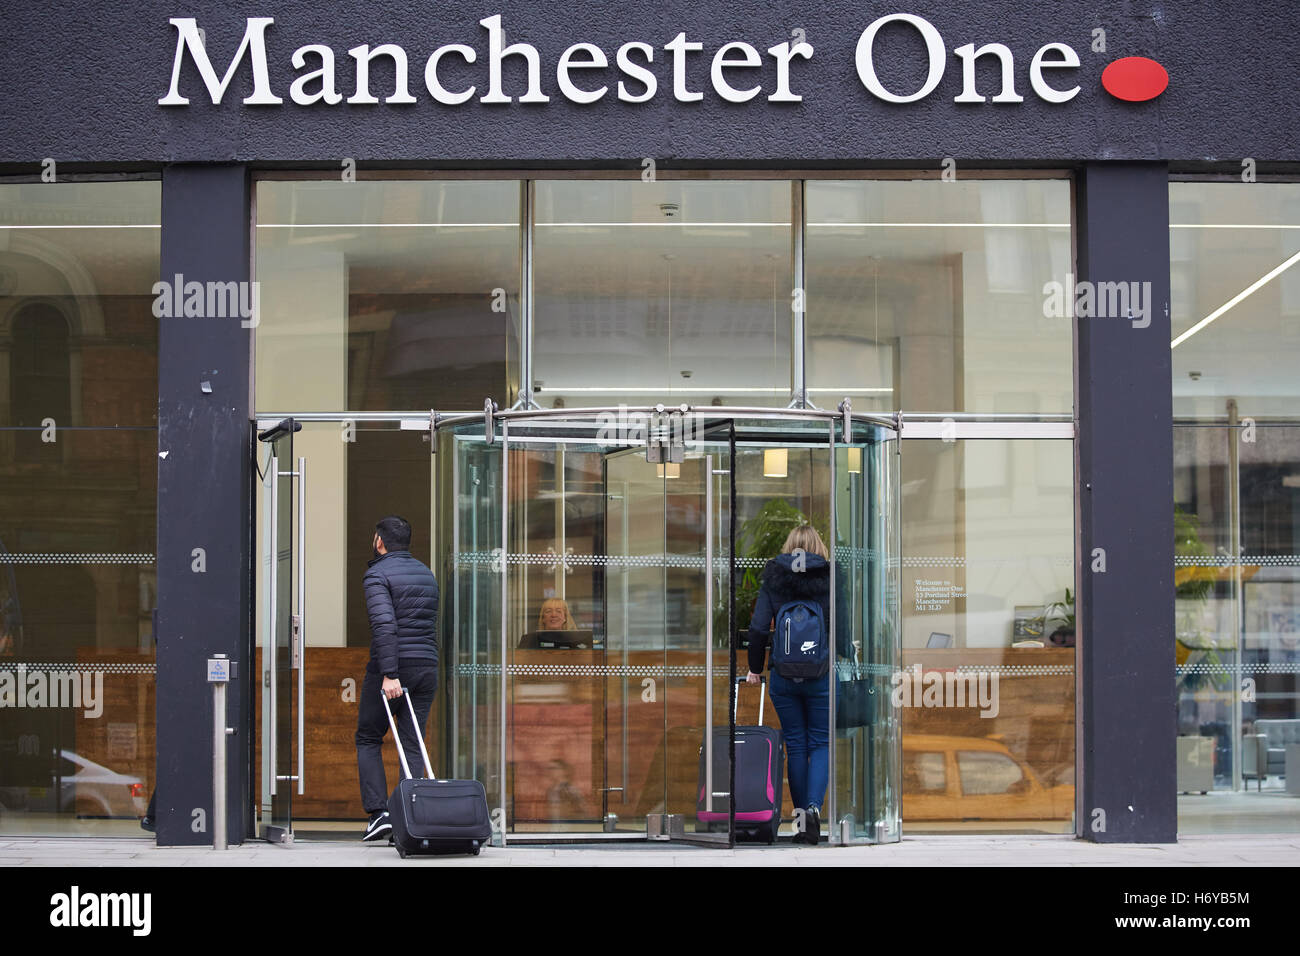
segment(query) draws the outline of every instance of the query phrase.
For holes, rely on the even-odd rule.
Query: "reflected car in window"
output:
[[[1068,819],[1073,811],[1074,787],[1068,784],[1046,786],[1032,769],[997,739],[956,736],[903,734],[903,822],[927,821]]]
[[[52,754],[53,764],[41,774],[38,784],[15,785],[16,780],[0,780],[0,809],[11,811],[38,812],[57,812],[92,818],[138,818],[144,816],[148,797],[144,783],[140,778],[116,772],[68,750],[60,750]]]

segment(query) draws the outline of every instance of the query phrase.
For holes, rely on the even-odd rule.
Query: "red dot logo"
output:
[[[1101,81],[1104,88],[1112,95],[1119,99],[1132,102],[1141,102],[1151,100],[1163,93],[1169,82],[1168,73],[1161,64],[1149,58],[1134,56],[1122,58],[1111,63],[1103,71]]]

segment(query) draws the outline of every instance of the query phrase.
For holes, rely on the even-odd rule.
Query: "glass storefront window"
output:
[[[1176,683],[1178,698],[1177,780],[1180,832],[1300,832],[1300,813],[1293,795],[1300,792],[1300,525],[1300,391],[1293,368],[1300,343],[1295,324],[1300,305],[1300,184],[1176,182],[1170,184],[1174,441]]]
[[[792,186],[788,181],[680,182],[539,181],[536,185],[534,363],[535,400],[544,407],[575,407],[666,402],[700,405],[784,406],[790,399],[790,345],[792,302]]]
[[[6,504],[0,522],[0,834],[137,835],[154,782],[154,641],[151,612],[157,602],[154,557],[156,529],[158,319],[152,314],[153,288],[159,277],[160,187],[156,181],[0,185],[0,367],[6,387],[0,388],[0,487]]]
[[[1300,407],[1300,379],[1294,374],[1300,342],[1300,184],[1172,182],[1170,188],[1171,307],[1174,417],[1227,420],[1229,399],[1236,403],[1240,416],[1296,418]]]
[[[260,288],[260,314],[256,332],[256,408],[262,412],[331,412],[437,408],[443,410],[481,407],[485,395],[508,407],[517,389],[521,183],[494,181],[263,181],[257,182],[255,276]]]
[[[806,291],[793,289],[798,184],[785,180],[612,181],[575,179],[522,182],[260,182],[257,277],[264,284],[258,341],[258,407],[267,411],[477,409],[488,396],[506,408],[517,396],[517,372],[530,365],[534,400],[545,409],[648,404],[783,406],[791,399],[794,308],[803,306],[809,395],[824,408],[849,394],[856,408],[1060,415],[1073,407],[1070,321],[1044,315],[1044,285],[1071,270],[1069,183],[1062,179],[806,182]],[[915,675],[915,701],[886,704],[881,726],[842,728],[836,796],[874,840],[897,834],[897,805],[884,820],[858,783],[902,779],[902,815],[909,828],[1071,832],[1074,780],[1073,463],[1069,440],[907,440],[902,451],[903,568],[855,589],[902,607],[901,628],[851,614],[867,638],[853,672],[882,681]],[[663,749],[624,754],[618,734],[568,736],[552,760],[519,756],[552,736],[548,714],[573,711],[622,728],[622,714],[597,708],[592,673],[527,672],[538,649],[518,643],[541,627],[541,608],[562,601],[576,630],[615,635],[628,654],[693,654],[707,617],[704,582],[695,571],[704,482],[569,439],[548,448],[522,441],[510,454],[451,439],[434,471],[446,486],[440,533],[455,544],[436,569],[448,588],[451,680],[438,719],[451,721],[438,746],[463,775],[481,775],[512,827],[555,829],[625,827],[656,812],[654,775],[682,763]],[[415,375],[409,393],[355,374],[374,367],[373,349],[393,349],[382,322],[367,324],[357,303],[380,287],[424,282],[462,250],[442,238],[481,227],[504,269],[519,270],[519,202],[532,190],[532,332],[516,327],[518,286],[511,285],[498,389],[475,377]],[[789,510],[825,523],[833,495],[861,489],[862,460],[844,452],[839,493],[829,488],[826,453],[788,448],[778,471],[769,470],[765,447],[736,448],[738,550],[745,561],[741,606],[762,563],[745,531]],[[357,450],[337,442],[337,424],[308,423],[300,436],[321,507],[320,483],[350,474]],[[342,596],[343,559],[318,582],[316,620],[348,622],[336,644],[359,650],[366,634],[363,607]],[[924,680],[969,674],[971,701],[926,704]],[[507,467],[514,509],[505,532],[491,494]],[[835,545],[848,574],[854,557],[876,554],[869,542],[844,539]],[[325,250],[336,264],[310,282],[294,270]],[[503,615],[496,548],[520,556],[505,572],[510,598]],[[903,648],[886,669],[868,653],[870,642]],[[640,797],[609,788],[635,765]],[[522,667],[520,682],[502,696],[500,671]],[[486,259],[464,272],[481,285],[495,268]],[[440,339],[440,362],[453,362],[462,342]],[[879,746],[874,733],[901,735],[901,753]],[[337,316],[301,309],[324,294]],[[611,553],[632,563],[614,573],[603,563]],[[662,493],[649,511],[638,494],[649,487]],[[340,556],[353,539],[333,531]],[[311,566],[321,567],[325,553],[309,547]],[[688,565],[655,563],[670,553]],[[593,644],[572,653],[608,653]]]
[[[807,375],[811,398],[824,407],[849,394],[856,409],[991,413],[1058,414],[1072,411],[1072,335],[1070,318],[1045,315],[1045,284],[1055,281],[1065,285],[1072,270],[1070,187],[1065,179],[959,179],[953,183],[934,180],[808,181],[806,191]]]
[[[902,449],[902,682],[894,692],[902,713],[904,830],[914,833],[971,829],[1025,832],[1073,833],[1075,699],[1073,443],[1061,440],[969,439],[954,441],[911,440]]]

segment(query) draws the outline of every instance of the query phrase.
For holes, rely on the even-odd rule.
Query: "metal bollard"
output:
[[[213,688],[213,801],[212,826],[214,850],[228,850],[226,819],[227,815],[226,794],[227,758],[226,738],[229,731],[226,725],[226,691],[231,675],[233,664],[224,654],[218,654],[207,661],[207,679]]]

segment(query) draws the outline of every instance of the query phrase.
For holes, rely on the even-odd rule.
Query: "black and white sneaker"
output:
[[[807,809],[805,815],[805,826],[804,843],[816,846],[821,840],[821,830],[820,811],[816,806],[810,805]]]
[[[389,813],[385,811],[379,811],[371,815],[369,823],[362,838],[363,842],[373,842],[390,839],[392,830]]]

